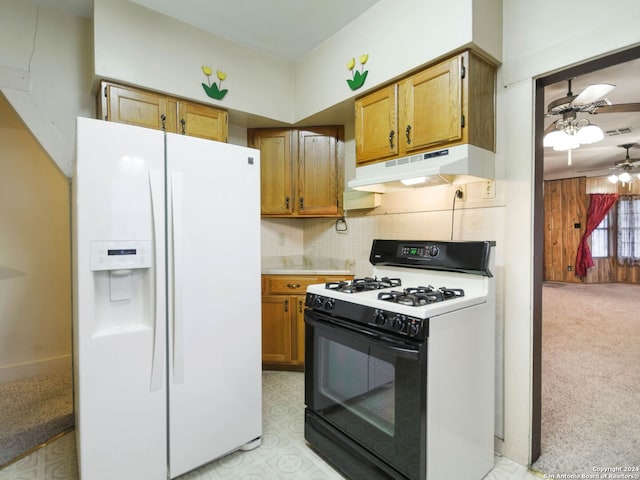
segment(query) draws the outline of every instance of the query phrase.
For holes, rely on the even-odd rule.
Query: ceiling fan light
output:
[[[561,131],[562,135],[557,137],[557,140],[554,145],[553,148],[554,151],[564,151],[579,148],[580,144],[579,140],[577,139],[575,135],[569,135]]]
[[[544,136],[543,142],[543,146],[546,147],[554,147],[561,137],[566,135],[563,131],[557,130],[555,130],[548,133]]]
[[[622,183],[628,183],[630,182],[632,178],[630,174],[628,172],[624,172],[620,174],[618,178]]]
[[[578,130],[576,136],[578,140],[581,144],[589,144],[593,143],[598,142],[604,139],[604,134],[601,128],[596,125],[588,124]]]
[[[616,184],[618,180],[618,176],[614,174],[611,175],[607,177],[610,182]]]

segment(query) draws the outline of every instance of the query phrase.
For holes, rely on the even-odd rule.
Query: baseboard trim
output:
[[[71,355],[64,355],[55,357],[8,365],[0,366],[0,383],[4,383],[17,380],[55,373],[66,370],[71,370],[72,366]]]

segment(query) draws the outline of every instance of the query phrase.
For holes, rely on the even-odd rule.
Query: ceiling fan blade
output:
[[[627,103],[625,104],[620,104],[608,105],[595,108],[591,113],[593,114],[610,113],[640,112],[640,103]]]
[[[547,127],[545,129],[543,132],[544,135],[556,129],[556,123],[561,119],[558,119],[553,122]]]
[[[587,87],[573,100],[572,105],[587,105],[594,102],[598,100],[606,95],[615,88],[615,85],[609,84],[595,84]]]

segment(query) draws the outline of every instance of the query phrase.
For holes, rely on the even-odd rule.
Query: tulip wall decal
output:
[[[212,68],[208,66],[202,66],[202,72],[206,75],[208,80],[207,84],[203,83],[202,82],[202,86],[206,94],[210,97],[217,100],[222,100],[228,91],[227,89],[221,89],[221,84],[226,78],[226,74],[218,69],[217,72],[217,77],[219,81],[217,85],[214,81],[213,85],[210,80],[212,73]]]
[[[368,71],[364,71],[364,66],[368,60],[369,54],[364,54],[359,57],[359,59],[361,66],[359,71],[355,68],[356,62],[354,57],[348,62],[347,67],[352,73],[352,79],[348,79],[346,80],[349,86],[352,90],[356,90],[363,86],[367,76]]]

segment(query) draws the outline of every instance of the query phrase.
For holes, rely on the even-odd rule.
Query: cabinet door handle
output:
[[[389,143],[390,149],[393,149],[394,147],[394,139],[395,133],[392,129],[389,134]]]
[[[300,209],[304,209],[304,199],[305,198],[301,197],[299,199],[299,207]]]
[[[411,126],[409,124],[406,128],[406,136],[407,144],[411,144],[411,138],[410,134],[411,130]]]
[[[298,303],[299,305],[299,313],[303,313],[303,303],[301,299]]]
[[[162,130],[165,131],[166,129],[166,115],[164,114],[163,113],[160,117],[162,124]]]
[[[185,119],[181,119],[180,121],[182,129],[182,132],[181,132],[184,136],[186,133],[185,129],[186,131],[185,125],[186,127],[186,121]]]
[[[290,197],[286,197],[285,200],[285,208],[288,209],[290,208]]]
[[[287,287],[291,289],[296,289],[301,287],[301,285],[299,284],[293,284],[289,283],[288,285],[287,283]]]
[[[284,305],[284,312],[288,312],[289,302],[289,300],[285,300]]]

